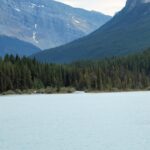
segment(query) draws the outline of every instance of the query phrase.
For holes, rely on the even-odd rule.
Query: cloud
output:
[[[83,8],[89,10],[94,10],[102,12],[106,14],[113,15],[117,12],[123,8],[126,2],[126,0],[57,0],[57,1],[65,3],[75,7]]]

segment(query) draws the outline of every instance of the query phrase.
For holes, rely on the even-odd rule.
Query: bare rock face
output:
[[[31,43],[42,49],[52,48],[69,42],[76,39],[86,35],[95,30],[108,21],[112,17],[96,12],[92,11],[88,11],[81,9],[77,9],[61,3],[51,0],[1,0],[0,11],[0,35],[4,35],[18,38],[18,39],[26,41]]]

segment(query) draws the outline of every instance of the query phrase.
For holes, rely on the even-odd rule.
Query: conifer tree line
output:
[[[6,55],[4,58],[0,58],[0,93],[4,92],[4,91],[20,89],[20,90],[29,89],[39,89],[49,87],[53,87],[58,89],[62,87],[73,87],[77,90],[86,90],[111,91],[116,89],[119,90],[137,90],[148,89],[150,86],[150,50],[145,51],[145,52],[138,54],[124,57],[107,59],[96,61],[88,61],[78,62],[70,64],[48,64],[39,62],[34,59],[30,59],[25,57],[20,58],[19,56]]]

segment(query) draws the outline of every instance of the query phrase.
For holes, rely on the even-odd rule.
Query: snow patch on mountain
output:
[[[16,7],[14,8],[17,12],[21,12],[22,11],[18,8]]]
[[[73,16],[72,18],[75,23],[80,24],[80,21],[78,20]]]
[[[30,3],[32,4],[28,7],[35,8],[36,7],[40,8],[44,8],[46,6],[44,5],[38,5],[34,3]]]
[[[38,44],[39,42],[37,39],[36,34],[37,36],[37,32],[34,31],[32,37],[34,41],[34,42]]]
[[[35,29],[37,29],[37,24],[34,25]]]

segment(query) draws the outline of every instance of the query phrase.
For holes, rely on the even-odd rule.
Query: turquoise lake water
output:
[[[74,94],[46,95],[14,96],[0,96],[0,150],[150,150],[150,92],[130,92],[128,93],[115,93],[93,94],[86,94],[82,93]]]

